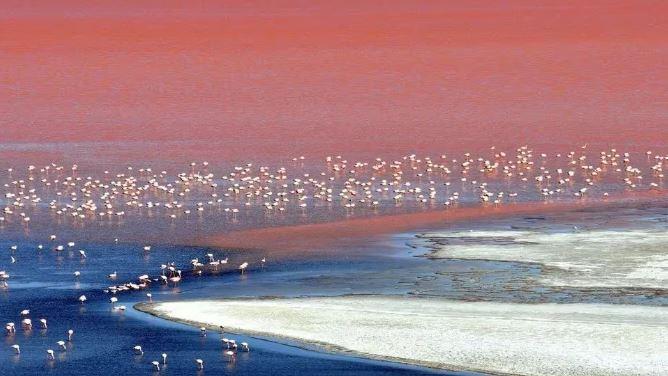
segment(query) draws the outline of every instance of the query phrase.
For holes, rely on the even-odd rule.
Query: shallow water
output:
[[[668,265],[665,261],[668,257],[665,246],[668,212],[665,202],[656,202],[651,205],[642,205],[580,210],[563,213],[482,221],[476,224],[453,226],[447,230],[421,233],[413,245],[426,248],[427,256],[445,265],[475,265],[463,292],[470,297],[479,289],[479,299],[490,300],[501,299],[520,302],[593,303],[668,305]],[[485,270],[484,265],[493,265],[495,270],[510,270],[508,278],[487,279],[489,272]],[[447,273],[440,280],[452,279],[452,273]]]
[[[134,311],[131,307],[135,302],[146,301],[145,292],[120,294],[118,305],[127,305],[127,311],[113,310],[102,289],[110,283],[105,275],[118,271],[118,281],[128,281],[143,273],[157,274],[160,263],[169,260],[185,266],[192,257],[201,257],[211,250],[188,248],[155,247],[147,254],[138,246],[115,244],[77,244],[74,248],[59,253],[51,250],[37,251],[34,243],[21,241],[15,255],[17,263],[4,266],[11,276],[9,288],[0,291],[0,318],[6,322],[20,323],[19,311],[28,308],[35,327],[30,332],[17,328],[17,334],[3,338],[4,346],[0,347],[0,356],[7,360],[0,362],[0,374],[28,375],[46,373],[75,375],[104,374],[111,369],[126,374],[144,374],[152,371],[151,361],[159,359],[162,352],[168,353],[168,365],[161,373],[174,374],[195,371],[194,358],[205,359],[205,372],[245,374],[366,374],[370,375],[440,373],[427,369],[304,350],[293,346],[230,334],[225,336],[250,343],[253,352],[240,355],[232,365],[224,357],[218,332],[202,337],[197,329],[159,319]],[[151,288],[154,301],[200,298],[282,294],[294,295],[319,294],[340,294],[350,291],[321,279],[326,274],[337,274],[338,269],[350,269],[351,264],[362,269],[371,266],[371,262],[352,263],[348,260],[326,260],[321,262],[283,263],[270,261],[264,269],[251,270],[244,277],[235,272],[197,278],[186,278],[178,287],[155,285]],[[57,341],[66,339],[66,331],[71,328],[75,331],[73,341],[67,344],[67,351],[58,351]],[[132,347],[140,344],[146,353],[142,356],[133,355]],[[56,359],[48,362],[45,351],[50,348],[56,350]],[[38,318],[48,318],[48,330],[39,329]],[[14,355],[9,346],[16,343],[21,346],[21,355]],[[76,301],[80,294],[88,296],[88,302],[82,305]],[[379,288],[372,285],[358,292],[378,292]],[[238,259],[239,255],[218,251],[219,256],[230,255],[232,260]],[[88,257],[82,260],[76,250],[84,248]],[[76,269],[82,273],[78,283],[72,274]],[[10,243],[1,241],[0,248],[8,250]]]
[[[185,271],[189,269],[189,261],[213,252],[216,258],[230,257],[230,267],[198,277],[188,274],[178,286],[153,284],[150,288],[154,301],[181,300],[226,297],[283,296],[333,296],[349,294],[384,294],[434,296],[451,299],[500,302],[613,303],[667,305],[665,289],[556,287],[540,283],[552,270],[534,262],[452,258],[436,259],[426,257],[438,238],[401,234],[351,249],[299,259],[273,260],[270,254],[261,251],[219,250],[193,247],[155,246],[146,253],[139,244],[82,242],[61,252],[54,251],[52,246],[71,240],[61,237],[56,244],[19,233],[4,233],[0,246],[6,252],[0,263],[0,269],[10,273],[9,287],[0,291],[0,321],[20,323],[20,310],[30,309],[35,328],[31,331],[17,330],[16,335],[4,337],[0,352],[0,374],[30,375],[40,373],[77,375],[106,374],[110,369],[127,374],[152,373],[151,360],[158,360],[162,352],[168,353],[169,365],[162,373],[195,372],[194,358],[205,359],[205,372],[249,374],[400,374],[441,373],[435,370],[310,351],[289,345],[229,334],[225,336],[250,343],[253,352],[240,355],[232,365],[224,357],[218,333],[202,337],[197,329],[165,321],[135,311],[130,307],[137,302],[146,301],[145,291],[119,294],[119,303],[129,307],[126,311],[113,310],[103,289],[107,286],[135,280],[141,274],[159,275],[161,263],[174,262]],[[455,234],[466,228],[488,233],[527,231],[566,231],[576,225],[587,231],[606,229],[610,231],[665,226],[666,206],[654,205],[577,211],[568,213],[483,220],[473,223],[450,224],[447,232]],[[459,236],[455,242],[493,243],[494,248],[512,243],[507,237],[478,239]],[[57,350],[56,341],[65,339],[69,328],[76,330],[66,352]],[[241,276],[233,267],[244,261],[252,263],[249,272]],[[50,348],[56,350],[56,361],[47,361],[45,351]],[[48,318],[49,328],[45,331],[38,328],[41,317]],[[134,355],[131,348],[140,344],[146,353],[142,356]],[[9,346],[16,343],[21,346],[22,354],[15,356]],[[116,282],[109,281],[105,276],[115,271],[119,274]],[[83,293],[89,298],[83,306],[76,300]],[[78,249],[85,249],[88,258],[80,258]],[[258,262],[263,256],[268,260],[264,267]],[[76,281],[72,273],[81,271],[81,277]],[[19,245],[16,251],[8,250],[11,244]],[[45,245],[43,250],[36,249],[39,242]],[[9,263],[10,253],[17,263]]]

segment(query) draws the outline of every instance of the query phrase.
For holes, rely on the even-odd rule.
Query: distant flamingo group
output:
[[[322,165],[316,162],[303,169],[306,160],[303,156],[292,158],[294,172],[283,166],[273,168],[247,163],[235,166],[221,174],[213,174],[214,167],[207,162],[191,162],[187,170],[169,174],[166,170],[158,172],[149,167],[128,167],[122,172],[104,171],[101,176],[81,176],[79,165],[66,166],[53,163],[40,167],[30,165],[27,169],[7,168],[4,198],[5,206],[0,214],[0,224],[30,226],[30,218],[41,218],[36,213],[46,205],[52,217],[81,227],[97,221],[113,223],[112,218],[137,217],[166,218],[170,220],[189,219],[195,212],[199,219],[207,213],[237,222],[241,214],[250,215],[256,210],[271,215],[295,211],[305,215],[309,209],[318,211],[342,209],[350,215],[361,208],[374,210],[384,206],[401,206],[411,202],[416,208],[441,206],[452,207],[463,201],[494,205],[525,199],[560,199],[609,196],[609,190],[663,190],[664,167],[668,156],[652,151],[641,153],[622,152],[612,148],[593,153],[588,145],[563,153],[540,153],[525,145],[510,152],[500,151],[493,147],[477,156],[470,152],[457,155],[442,154],[435,157],[408,155],[395,159],[376,158],[366,161],[350,161],[339,155],[326,157]],[[66,249],[61,244],[56,250]],[[142,250],[150,251],[148,244]]]

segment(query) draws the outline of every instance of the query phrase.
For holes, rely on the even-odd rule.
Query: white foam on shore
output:
[[[466,244],[438,245],[432,255],[438,257],[525,262],[537,263],[564,270],[560,273],[546,273],[543,277],[542,282],[549,285],[590,287],[594,286],[611,287],[627,287],[668,288],[668,231],[663,230],[628,230],[624,231],[606,230],[596,230],[565,233],[558,233],[523,231],[502,231],[436,232],[425,234],[424,237],[479,238],[509,237],[514,239],[515,244],[477,244],[470,242]]]
[[[506,303],[466,302],[408,297],[352,296],[348,297],[255,300],[233,300],[160,303],[153,308],[159,313],[175,319],[187,320],[246,331],[316,343],[324,343],[375,357],[399,359],[407,362],[445,368],[527,375],[668,375],[668,309],[661,307],[620,305],[556,304],[523,305]]]

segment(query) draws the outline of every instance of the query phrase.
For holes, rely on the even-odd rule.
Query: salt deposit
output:
[[[466,302],[408,297],[352,296],[348,297],[180,302],[163,303],[151,306],[154,313],[179,320],[186,320],[271,336],[284,337],[331,346],[370,356],[451,369],[464,369],[524,375],[664,375],[668,373],[668,310],[664,307],[586,304],[546,304],[532,305],[480,302]]]
[[[425,238],[431,239],[435,249],[431,256],[440,258],[486,259],[491,260],[538,263],[550,267],[542,276],[542,283],[555,286],[668,288],[668,232],[664,229],[652,229],[650,230],[595,230],[566,232],[502,231],[436,232],[424,234]]]

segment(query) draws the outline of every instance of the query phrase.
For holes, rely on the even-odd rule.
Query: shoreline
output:
[[[442,228],[443,225],[462,221],[541,213],[559,213],[571,211],[619,206],[642,203],[648,203],[666,199],[666,191],[661,190],[611,196],[605,199],[559,202],[532,202],[505,204],[501,206],[467,206],[432,210],[421,212],[373,216],[340,220],[329,222],[259,228],[229,232],[196,239],[188,245],[218,248],[227,248],[270,251],[284,255],[317,250],[323,252],[331,251],[333,247],[358,245],[362,242],[372,240],[378,236],[396,233],[428,231]]]
[[[489,218],[508,217],[539,213],[554,213],[618,207],[664,201],[665,197],[664,191],[657,191],[599,200],[558,203],[535,202],[509,205],[499,208],[463,207],[446,210],[352,219],[333,222],[247,230],[207,239],[209,247],[227,246],[252,251],[261,248],[279,253],[283,257],[297,256],[315,251],[323,252],[334,251],[333,245],[349,247],[374,241],[380,235],[409,231],[414,232],[444,227],[453,222]],[[471,366],[465,363],[455,364],[439,361],[432,361],[360,351],[332,342],[304,338],[225,324],[225,332],[246,335],[306,350],[401,364],[432,369],[436,371],[469,373],[473,374],[506,375],[528,374]],[[221,331],[218,325],[183,317],[174,317],[159,310],[160,303],[138,303],[133,307],[138,311],[162,319],[195,327],[205,327],[215,333]],[[278,301],[288,298],[269,296],[199,301],[204,304],[223,301],[238,301],[255,302]],[[365,297],[373,299],[380,297],[393,297],[393,295],[353,295],[335,297]],[[607,375],[620,374],[607,371],[595,374]],[[411,297],[416,299],[439,300],[427,297]],[[310,248],[311,242],[317,243],[319,248]],[[481,331],[480,339],[485,341],[485,333]],[[655,375],[652,371],[638,374]],[[540,305],[540,302],[527,305]],[[188,300],[181,303],[193,303]],[[544,373],[549,376],[555,373]]]
[[[425,367],[443,371],[481,373],[495,375],[538,374],[585,374],[616,375],[630,373],[653,375],[661,373],[661,368],[639,368],[638,354],[629,351],[622,364],[597,363],[597,356],[612,356],[625,350],[615,348],[619,336],[624,337],[657,330],[667,319],[657,307],[642,307],[627,305],[553,304],[527,304],[472,302],[433,298],[386,295],[346,295],[334,297],[282,298],[272,297],[242,298],[156,303],[139,303],[134,306],[136,310],[164,319],[196,327],[206,327],[217,333],[220,329],[216,323],[199,321],[184,316],[204,315],[228,322],[243,322],[244,327],[225,324],[226,332],[239,333],[281,343],[293,344],[304,349]],[[451,355],[461,363],[470,358],[479,363],[491,362],[488,368],[427,360],[375,353],[350,348],[326,339],[340,336],[341,326],[351,325],[367,343],[367,337],[359,333],[378,333],[368,338],[386,351],[384,343],[396,343],[396,347],[412,349],[419,358],[420,348],[411,346],[411,338],[401,337],[389,342],[387,332],[395,330],[396,320],[404,320],[419,328],[406,329],[420,337],[417,344],[428,350],[430,343],[442,343],[440,335],[454,344],[453,351],[449,345],[433,356],[438,358],[441,352]],[[556,348],[544,348],[540,342],[531,347],[530,341],[541,342],[541,337],[532,335],[534,330],[551,330],[555,341],[561,341],[561,346],[588,346],[591,327],[600,329],[597,341],[603,341],[591,357],[584,358],[583,373],[579,373],[569,364],[580,356],[578,349],[570,348],[565,355],[556,353]],[[347,322],[328,328],[317,327],[323,332],[311,335],[324,340],[300,337],[284,328],[305,326],[306,330],[315,323],[308,319],[319,315],[321,320],[329,320],[328,313],[350,320],[356,317],[357,312],[372,322],[366,327]],[[426,333],[420,321],[446,322],[445,327],[436,327],[436,339],[418,335]],[[493,364],[504,364],[504,353],[516,370],[493,369]],[[482,322],[487,329],[481,332],[465,327],[473,322]],[[295,313],[299,324],[282,325],[293,316],[285,313]],[[518,356],[527,360],[538,359],[533,365],[526,365],[513,358]],[[655,338],[641,337],[650,350]],[[553,364],[543,364],[541,358],[554,357]],[[569,337],[558,337],[574,328],[578,330]],[[249,319],[237,318],[245,313],[257,314]],[[651,354],[647,354],[648,367],[652,367]],[[527,355],[524,345],[534,349]],[[280,334],[281,328],[292,334]],[[269,326],[273,330],[256,330]],[[304,310],[310,310],[307,316],[302,315]],[[513,344],[508,350],[506,340]],[[383,322],[384,329],[376,326]],[[557,329],[545,329],[556,325]],[[627,335],[626,331],[635,332]],[[657,353],[654,358],[662,356]]]
[[[246,330],[238,328],[225,326],[225,333],[239,334],[284,345],[297,347],[303,350],[346,356],[366,360],[396,363],[408,366],[423,367],[436,371],[461,373],[465,376],[480,376],[484,375],[497,376],[515,376],[511,373],[496,372],[480,369],[456,367],[442,363],[432,362],[425,362],[407,358],[384,356],[357,351],[333,344],[325,342],[309,341],[287,336],[276,335],[258,331]],[[204,327],[209,331],[219,333],[220,327],[209,323],[173,317],[159,311],[155,307],[164,303],[154,303],[141,302],[133,305],[133,309],[156,318],[186,325],[196,328]],[[228,300],[238,300],[257,301],[287,299],[273,296],[262,297],[232,298]],[[336,297],[384,296],[379,295],[349,294]],[[302,298],[289,298],[293,300]],[[223,301],[229,299],[217,299]],[[422,299],[420,296],[415,299]]]

